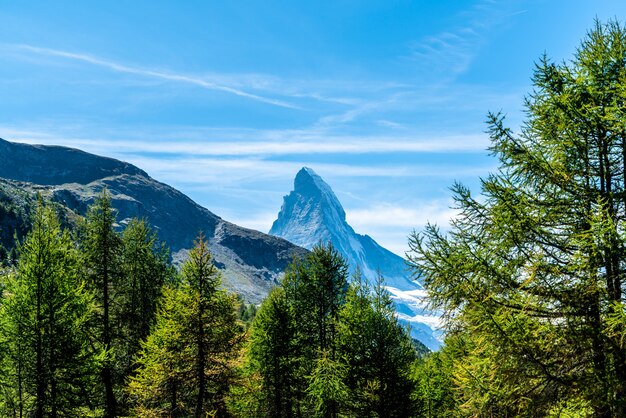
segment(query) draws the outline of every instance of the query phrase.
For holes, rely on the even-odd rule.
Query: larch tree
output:
[[[499,170],[482,181],[482,197],[474,198],[468,189],[458,184],[452,188],[460,215],[446,235],[433,225],[412,236],[410,257],[430,293],[434,306],[443,310],[457,353],[453,374],[459,388],[460,410],[467,415],[531,416],[557,414],[567,409],[598,417],[626,417],[626,317],[624,303],[626,185],[626,34],[619,22],[597,23],[584,39],[571,62],[557,64],[544,57],[538,62],[533,79],[535,88],[526,101],[527,118],[519,135],[506,128],[501,114],[489,114],[490,149],[500,162]]]
[[[344,304],[340,313],[338,350],[340,361],[345,363],[346,374],[344,379],[349,392],[348,410],[354,417],[397,417],[412,416],[416,411],[416,403],[413,398],[415,386],[412,376],[412,370],[417,354],[407,330],[398,322],[390,295],[384,287],[384,280],[379,275],[373,287],[366,283],[358,271],[351,284]]]
[[[104,189],[94,204],[89,208],[81,240],[81,248],[84,260],[83,265],[90,289],[94,292],[98,309],[97,317],[93,325],[93,337],[95,345],[103,348],[107,356],[101,367],[101,375],[104,398],[105,417],[112,418],[118,415],[117,406],[115,364],[115,347],[113,343],[116,336],[116,328],[113,321],[114,313],[114,306],[113,302],[115,289],[121,276],[120,256],[121,252],[121,240],[119,235],[115,230],[115,213],[111,205],[111,199],[108,191]]]
[[[293,307],[295,325],[298,330],[295,343],[300,347],[301,367],[294,385],[297,402],[298,417],[312,413],[313,404],[307,400],[309,377],[313,374],[317,362],[323,359],[329,359],[328,365],[337,360],[336,353],[338,337],[337,331],[340,309],[345,302],[345,298],[348,287],[348,269],[346,261],[330,243],[317,245],[301,260],[295,260],[288,268],[282,283],[288,302]],[[324,406],[325,416],[333,417],[338,415],[338,405]]]
[[[274,418],[295,416],[297,393],[296,395],[298,373],[301,367],[300,347],[296,343],[295,309],[288,302],[283,287],[277,287],[272,290],[259,309],[253,322],[251,329],[250,341],[247,355],[251,363],[250,368],[259,373],[262,379],[258,404],[260,415]]]
[[[157,308],[161,297],[163,286],[170,280],[174,273],[169,263],[169,254],[166,248],[159,242],[155,232],[151,230],[144,220],[132,219],[125,228],[121,237],[121,250],[120,255],[121,279],[116,287],[116,311],[115,320],[120,336],[120,352],[118,356],[122,376],[128,376],[134,372],[134,357],[139,352],[141,344],[148,336],[151,328],[155,321]]]
[[[226,398],[233,375],[233,362],[243,341],[244,327],[237,317],[236,297],[220,289],[221,275],[213,263],[206,241],[200,235],[182,268],[182,283],[177,287],[166,287],[162,305],[157,314],[156,324],[144,344],[138,360],[139,366],[136,376],[131,378],[128,388],[129,395],[136,403],[135,413],[142,416],[190,416],[203,417],[207,415],[226,416]]]
[[[88,325],[94,313],[93,296],[88,292],[80,275],[78,254],[67,232],[61,230],[56,214],[40,200],[33,217],[32,230],[18,248],[19,256],[16,273],[9,277],[0,313],[2,345],[6,355],[4,359],[12,372],[2,378],[5,392],[4,414],[17,416],[50,417],[83,415],[93,407],[91,396],[101,354],[89,348]]]

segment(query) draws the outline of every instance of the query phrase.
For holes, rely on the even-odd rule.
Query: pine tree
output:
[[[460,216],[446,236],[433,226],[411,237],[412,259],[423,278],[435,304],[446,312],[448,325],[462,344],[455,362],[455,377],[467,414],[536,416],[556,413],[565,402],[597,417],[626,417],[626,365],[624,307],[625,244],[622,225],[626,215],[626,114],[624,81],[626,77],[626,31],[616,22],[597,24],[585,38],[571,63],[554,64],[545,57],[538,63],[533,80],[535,89],[526,102],[527,120],[518,136],[505,127],[502,115],[489,115],[489,131],[492,141],[491,151],[500,159],[500,169],[482,182],[482,198],[474,198],[466,187],[455,185],[453,189]]]
[[[138,403],[135,412],[141,416],[190,416],[203,417],[210,413],[219,416],[227,416],[225,400],[233,374],[232,364],[242,340],[243,327],[237,318],[236,298],[219,289],[221,278],[219,272],[213,263],[205,240],[200,236],[182,269],[182,282],[178,288],[168,287],[164,295],[163,304],[158,313],[155,326],[144,344],[138,361],[139,367],[136,377],[131,378],[128,390],[130,397]]]
[[[97,368],[98,354],[88,347],[87,326],[93,314],[93,298],[79,278],[78,256],[67,232],[62,232],[56,214],[40,200],[33,218],[32,230],[19,248],[19,259],[16,274],[9,279],[0,313],[2,341],[5,359],[13,373],[3,376],[5,414],[10,408],[15,416],[51,417],[82,415],[86,408],[91,407],[90,394]]]
[[[115,224],[115,214],[111,206],[111,200],[109,194],[105,188],[94,204],[89,208],[82,238],[82,248],[85,272],[89,280],[89,286],[96,296],[96,302],[99,308],[97,318],[94,324],[94,341],[97,346],[101,346],[107,355],[102,365],[101,374],[104,396],[105,417],[110,418],[118,415],[115,385],[115,346],[114,341],[116,328],[113,321],[113,303],[115,287],[118,283],[121,276],[120,262],[121,240],[114,228]]]
[[[357,272],[349,289],[339,320],[339,336],[338,351],[341,361],[345,362],[347,371],[345,381],[350,394],[351,404],[349,409],[354,416],[365,417],[397,417],[412,416],[416,409],[412,397],[415,387],[411,372],[417,356],[408,333],[398,322],[390,295],[384,287],[384,280],[379,275],[374,287],[370,287]]]
[[[157,307],[161,297],[162,289],[166,282],[171,280],[173,272],[169,264],[169,255],[167,249],[159,243],[156,235],[143,220],[132,219],[127,225],[122,234],[120,259],[121,277],[115,289],[116,301],[115,323],[120,335],[118,360],[121,375],[125,377],[134,372],[134,356],[139,352],[141,342],[146,339],[155,320]]]
[[[297,394],[293,392],[297,385],[297,378],[301,364],[300,348],[296,343],[296,334],[295,313],[293,307],[289,305],[283,288],[277,287],[272,290],[261,306],[252,325],[248,355],[252,369],[258,372],[262,378],[260,404],[262,416],[271,417],[290,417],[295,416]]]

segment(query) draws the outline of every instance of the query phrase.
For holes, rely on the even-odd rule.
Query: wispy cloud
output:
[[[458,216],[457,212],[451,208],[452,202],[448,200],[438,198],[430,200],[421,200],[406,202],[401,205],[385,203],[375,203],[370,206],[346,208],[347,222],[359,233],[369,235],[386,248],[402,257],[408,249],[408,237],[411,231],[421,229],[428,223],[434,223],[444,229],[449,228],[451,220]]]
[[[210,90],[219,91],[260,102],[276,106],[293,109],[301,109],[297,106],[279,99],[270,98],[247,92],[243,90],[225,85],[220,84],[216,82],[205,78],[189,75],[156,70],[128,65],[86,54],[70,52],[56,49],[38,47],[30,45],[15,45],[17,49],[34,54],[58,57],[70,60],[78,61],[96,66],[103,67],[116,72],[135,75],[169,81],[189,84]]]
[[[378,204],[366,208],[353,210],[346,215],[349,223],[356,227],[366,229],[384,227],[400,227],[410,229],[424,226],[429,222],[444,226],[448,225],[451,219],[455,218],[457,214],[455,210],[451,209],[452,201],[435,200],[426,202],[415,202],[409,207],[390,204]]]
[[[129,134],[128,138],[122,133],[113,138],[83,137],[79,134],[54,133],[49,131],[36,131],[29,129],[18,129],[7,126],[0,126],[0,131],[6,139],[35,144],[61,145],[88,149],[93,152],[124,154],[165,154],[200,157],[241,156],[268,157],[273,156],[323,154],[364,154],[403,153],[468,153],[483,152],[490,144],[486,134],[449,135],[427,136],[421,133],[397,135],[360,135],[348,134],[342,135],[322,130],[247,130],[243,132],[237,129],[193,132],[184,130],[180,133],[166,133],[164,128],[159,139],[148,132]],[[184,139],[185,135],[193,136],[193,139]],[[255,141],[242,139],[255,137]]]
[[[467,71],[475,57],[487,40],[490,31],[509,19],[524,12],[510,10],[514,3],[510,1],[498,2],[491,0],[480,0],[456,17],[461,23],[437,34],[427,36],[412,43],[410,47],[411,51],[410,58],[418,62],[421,68],[432,75],[449,80]]]
[[[303,159],[296,161],[281,161],[247,158],[180,158],[164,160],[142,156],[131,156],[126,160],[143,168],[156,178],[179,183],[194,184],[192,183],[204,184],[212,182],[226,184],[238,184],[253,178],[257,181],[263,179],[280,179],[291,178],[302,166],[313,166],[321,172],[332,173],[333,177],[372,177],[399,178],[403,177],[450,178],[483,175],[490,171],[492,167],[474,167],[445,165],[379,165],[375,166],[334,163],[318,163]]]

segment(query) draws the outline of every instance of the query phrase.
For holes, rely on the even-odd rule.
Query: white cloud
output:
[[[389,204],[377,204],[364,208],[346,208],[346,220],[354,228],[357,233],[369,235],[381,245],[391,251],[403,257],[408,250],[408,236],[412,231],[422,229],[428,222],[436,224],[444,229],[449,228],[451,219],[457,216],[456,210],[450,209],[452,202],[448,200],[435,199],[419,201],[410,206],[401,206]]]
[[[436,177],[451,178],[472,175],[486,174],[490,168],[482,167],[478,168],[473,167],[393,165],[385,166],[356,165],[325,163],[311,163],[305,159],[297,161],[278,161],[250,158],[179,158],[166,160],[141,156],[126,156],[126,160],[144,169],[152,176],[161,180],[187,184],[217,182],[221,184],[236,184],[243,181],[266,179],[281,179],[290,178],[304,166],[312,166],[320,172],[332,173],[333,177],[427,177],[432,178]]]
[[[280,100],[266,97],[250,93],[243,90],[225,85],[219,84],[215,81],[200,77],[138,67],[130,66],[112,61],[103,59],[87,54],[69,52],[55,49],[38,47],[29,45],[18,45],[17,48],[31,53],[42,55],[53,56],[82,62],[112,70],[116,72],[129,74],[175,82],[190,84],[206,89],[224,92],[256,101],[281,107],[295,109],[300,109],[296,105]]]
[[[490,0],[480,0],[456,17],[464,23],[449,28],[437,34],[427,36],[412,43],[411,58],[419,63],[421,68],[426,72],[439,78],[452,79],[466,71],[470,66],[474,58],[486,42],[488,32],[512,17],[525,12],[523,11],[511,11],[512,2],[497,2]]]
[[[276,219],[278,214],[278,207],[275,212],[260,213],[260,214],[250,217],[242,217],[235,215],[230,216],[226,213],[221,215],[227,217],[228,220],[238,225],[266,233],[269,231],[273,223]]]
[[[353,227],[364,230],[383,227],[401,227],[410,230],[414,228],[425,226],[429,222],[444,226],[448,225],[451,219],[456,217],[456,211],[450,208],[452,202],[448,201],[429,201],[417,203],[413,206],[409,207],[405,207],[395,206],[391,204],[379,204],[369,208],[349,210],[346,215],[348,221]]]
[[[216,157],[221,156],[253,156],[262,157],[286,155],[395,153],[399,152],[420,153],[464,152],[483,152],[490,144],[488,135],[445,135],[426,137],[422,134],[396,136],[376,135],[339,135],[320,130],[248,130],[244,132],[238,129],[203,132],[201,128],[196,132],[189,133],[183,129],[176,141],[176,133],[160,132],[161,138],[148,132],[142,134],[130,133],[128,138],[95,138],[77,137],[71,132],[67,134],[60,132],[44,132],[7,126],[0,126],[2,136],[10,140],[34,144],[55,144],[88,149],[94,152],[137,154],[151,153]],[[254,141],[241,139],[250,137],[259,138]],[[189,140],[182,139],[187,135],[194,138]]]

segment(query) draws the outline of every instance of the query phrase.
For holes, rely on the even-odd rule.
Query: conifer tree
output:
[[[78,256],[67,232],[62,232],[57,217],[51,208],[45,207],[40,199],[33,218],[32,230],[19,247],[19,259],[16,274],[9,279],[0,313],[2,344],[5,355],[5,363],[13,373],[3,376],[4,396],[4,414],[19,416],[48,417],[83,415],[91,405],[90,394],[97,371],[98,354],[88,347],[87,325],[93,314],[93,299],[80,278]]]
[[[339,318],[339,337],[338,350],[341,361],[346,363],[345,383],[349,391],[351,401],[349,410],[355,416],[396,417],[412,416],[416,411],[416,405],[412,398],[415,387],[411,374],[413,365],[417,357],[408,332],[399,323],[389,293],[384,287],[384,280],[379,275],[374,288],[367,284],[357,271],[352,282]]]
[[[127,225],[122,234],[121,241],[121,279],[115,289],[116,302],[115,323],[119,329],[118,334],[120,335],[118,360],[122,376],[129,376],[134,370],[134,357],[139,351],[141,342],[146,339],[155,320],[157,307],[160,300],[163,286],[174,273],[169,265],[169,254],[165,247],[159,243],[156,235],[143,220],[132,219]]]
[[[94,340],[95,344],[102,347],[107,355],[101,369],[101,374],[104,396],[105,417],[110,418],[117,416],[117,400],[115,388],[115,346],[114,342],[116,331],[113,320],[114,315],[113,310],[115,305],[113,303],[115,289],[121,275],[120,260],[121,240],[114,228],[115,224],[115,215],[109,194],[105,188],[94,204],[89,208],[82,238],[82,251],[84,259],[84,267],[90,289],[94,292],[98,309],[98,314],[94,324]]]
[[[454,185],[455,202],[461,214],[447,235],[433,226],[411,237],[412,259],[422,276],[436,306],[444,310],[461,348],[453,366],[466,415],[534,416],[555,414],[565,405],[575,405],[582,414],[603,417],[626,417],[626,366],[624,306],[625,243],[622,224],[626,218],[626,88],[626,32],[618,22],[597,23],[582,42],[571,63],[556,64],[544,57],[537,64],[533,80],[535,89],[526,101],[527,119],[519,135],[506,128],[502,114],[489,115],[489,131],[492,141],[491,151],[500,160],[500,169],[482,182],[482,198],[476,198],[462,185]]]
[[[341,412],[349,398],[349,391],[345,382],[345,376],[347,372],[347,368],[345,364],[340,361],[332,359],[327,350],[316,360],[314,369],[309,377],[309,383],[307,389],[307,393],[312,402],[313,406],[311,416],[322,418],[336,416],[346,416]]]
[[[182,269],[182,282],[178,288],[167,287],[162,306],[159,310],[155,326],[143,346],[139,360],[139,368],[136,376],[131,379],[128,389],[129,395],[138,403],[135,412],[141,416],[190,416],[203,417],[210,413],[221,417],[227,414],[225,400],[233,375],[232,364],[242,341],[243,327],[237,318],[236,298],[220,289],[221,275],[213,263],[205,240],[200,236]]]
[[[328,356],[331,361],[336,361],[337,329],[340,309],[344,302],[347,289],[348,266],[345,260],[330,243],[316,245],[303,260],[295,260],[288,268],[282,284],[287,298],[294,311],[295,324],[297,331],[295,344],[299,347],[302,366],[295,377],[294,389],[297,401],[298,417],[312,413],[314,407],[307,399],[308,377],[312,375],[317,362],[323,355]],[[337,415],[337,405],[324,409],[330,418]]]
[[[261,306],[256,316],[251,329],[250,344],[248,355],[252,369],[258,372],[262,378],[260,399],[261,415],[269,417],[290,417],[295,416],[297,395],[294,391],[297,387],[297,377],[301,366],[300,348],[296,343],[295,309],[288,302],[283,288],[277,287],[272,290]]]

